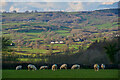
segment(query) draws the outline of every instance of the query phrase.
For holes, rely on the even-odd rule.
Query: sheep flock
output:
[[[94,64],[94,66],[93,67],[95,71],[99,71],[99,69],[101,66],[101,69],[105,69],[105,65],[103,64],[100,65],[102,66],[97,65],[99,64]],[[36,66],[32,64],[29,64],[28,67],[27,65],[28,71],[33,70],[33,71],[37,70]],[[71,69],[73,70],[74,69],[80,69],[80,65],[76,64],[72,65]],[[67,64],[62,64],[60,67],[60,71],[62,69],[66,69],[67,70],[68,69]],[[56,71],[58,68],[57,64],[53,64],[51,68],[53,71]],[[40,70],[44,70],[50,68],[47,66],[42,66],[38,69]],[[18,65],[17,67],[16,65],[16,70],[21,70],[22,69],[22,65]]]

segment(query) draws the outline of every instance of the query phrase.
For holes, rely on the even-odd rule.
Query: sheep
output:
[[[67,64],[63,64],[62,66],[61,64],[60,70],[63,69],[67,69]]]
[[[52,69],[53,71],[57,70],[57,65],[55,63],[53,66],[52,64]]]
[[[71,69],[80,69],[80,65],[76,64],[72,66]]]
[[[20,65],[16,67],[16,70],[18,70],[22,69],[22,66]]]
[[[94,70],[97,71],[99,70],[99,65],[98,64],[94,64]]]
[[[38,70],[37,69],[34,65],[30,64],[26,67],[28,67],[28,72],[30,69],[34,70]]]
[[[48,69],[48,66],[42,66],[41,65],[40,70],[44,69]]]
[[[101,68],[104,69],[105,69],[105,65],[103,64],[101,64]]]

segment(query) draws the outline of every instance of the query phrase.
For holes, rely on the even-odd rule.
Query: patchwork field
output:
[[[118,9],[106,9],[104,10],[99,10],[86,12],[82,11],[78,12],[46,12],[22,13],[2,13],[2,33],[3,37],[8,37],[13,45],[10,46],[10,48],[14,50],[14,54],[17,56],[29,56],[25,58],[29,58],[30,55],[34,54],[33,57],[38,57],[39,53],[41,55],[39,56],[49,54],[49,55],[64,54],[73,54],[78,53],[82,50],[87,50],[93,42],[98,41],[104,41],[104,39],[110,39],[117,34],[118,30],[118,23],[119,25],[118,18],[119,18],[117,14],[118,14]],[[26,61],[26,59],[18,59],[16,60],[22,61]],[[7,55],[9,54],[4,53]]]
[[[116,69],[112,69],[100,70],[97,72],[92,69],[82,69],[78,70],[59,70],[55,71],[49,70],[41,70],[33,71],[21,70],[15,71],[17,70],[3,70],[2,72],[2,76],[3,80],[5,78],[118,78],[118,72],[120,72]]]

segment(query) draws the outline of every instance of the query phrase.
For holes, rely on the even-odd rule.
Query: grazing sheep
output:
[[[94,64],[94,70],[97,71],[99,70],[99,65],[98,64]]]
[[[52,64],[52,69],[53,71],[57,70],[57,65],[55,63],[53,66]]]
[[[104,69],[105,69],[105,65],[103,64],[101,64],[101,68]]]
[[[72,66],[71,69],[80,69],[80,65],[76,64]]]
[[[45,69],[43,70],[48,69],[48,66],[42,66],[41,65],[40,70]]]
[[[67,64],[63,64],[62,66],[61,64],[60,70],[63,69],[67,69]]]
[[[31,68],[33,70],[37,70],[37,68],[33,65],[30,64],[26,67],[28,67],[28,72]]]
[[[16,70],[21,70],[22,68],[22,66],[20,65],[16,67]]]

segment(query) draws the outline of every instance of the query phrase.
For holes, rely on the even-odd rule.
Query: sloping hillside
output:
[[[29,53],[30,56],[32,53],[33,55],[37,53],[41,55],[43,53],[53,54],[70,53],[75,53],[79,51],[81,46],[83,49],[87,49],[94,41],[98,40],[104,40],[104,38],[109,39],[118,33],[118,23],[119,25],[118,18],[118,11],[120,11],[119,9],[106,9],[104,10],[89,11],[71,12],[36,12],[14,13],[2,13],[2,21],[3,36],[8,36],[12,40],[15,45],[16,46],[12,47],[16,52],[23,55],[22,53]],[[27,55],[28,55],[28,54],[24,54]]]

